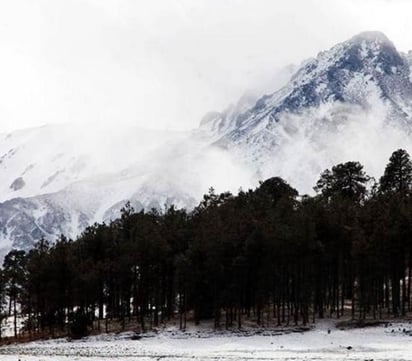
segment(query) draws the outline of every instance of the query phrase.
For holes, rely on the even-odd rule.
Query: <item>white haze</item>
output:
[[[237,191],[241,185],[250,186],[254,185],[247,167],[232,158],[230,152],[209,146],[211,141],[195,133],[152,130],[127,126],[119,128],[109,126],[94,128],[90,126],[82,127],[65,124],[58,124],[17,131],[0,136],[0,177],[3,181],[0,185],[0,201],[21,197],[31,197],[69,189],[69,196],[84,198],[86,193],[89,200],[93,198],[90,194],[98,194],[93,201],[104,211],[120,201],[136,198],[146,205],[156,200],[162,207],[167,197],[191,198],[188,205],[180,202],[179,206],[194,205],[211,186],[220,192],[228,190]],[[14,189],[10,186],[20,177],[25,183],[21,189]]]
[[[314,194],[313,188],[322,171],[339,163],[350,161],[358,161],[363,165],[367,174],[378,180],[382,174],[392,152],[400,148],[412,151],[412,138],[410,132],[404,127],[402,122],[387,120],[390,118],[389,109],[381,100],[377,91],[372,91],[368,98],[368,104],[367,108],[354,105],[346,105],[338,102],[325,104],[315,109],[311,109],[300,115],[285,115],[278,124],[280,136],[280,145],[265,157],[261,177],[266,178],[275,175],[279,175],[283,177],[302,193]]]
[[[189,130],[196,128],[204,112],[223,109],[246,91],[258,89],[266,92],[272,90],[271,78],[277,70],[291,63],[295,64],[359,32],[367,30],[382,30],[402,52],[412,48],[412,35],[409,30],[412,4],[409,0],[293,0],[283,1],[261,0],[172,0],[71,0],[17,0],[0,2],[0,80],[0,132],[52,123],[70,122],[102,124],[132,125],[145,128]]]
[[[264,144],[259,144],[257,149],[242,149],[235,151],[209,146],[217,139],[207,137],[201,132],[177,132],[146,129],[128,125],[119,127],[113,124],[103,124],[98,127],[88,124],[58,124],[13,132],[0,137],[0,153],[4,155],[12,150],[12,156],[6,156],[0,165],[1,191],[1,201],[17,197],[28,197],[65,190],[64,206],[68,204],[66,197],[75,197],[73,208],[84,208],[80,203],[86,199],[95,222],[103,220],[105,212],[116,203],[124,203],[130,199],[138,200],[147,207],[155,202],[161,207],[172,200],[179,206],[195,206],[203,194],[212,186],[219,192],[230,191],[235,193],[241,188],[246,189],[258,186],[258,181],[274,176],[282,176],[301,192],[313,194],[313,187],[322,171],[340,162],[357,160],[364,164],[366,172],[378,179],[382,174],[391,153],[400,147],[412,151],[412,138],[397,122],[387,123],[388,108],[381,102],[377,89],[373,88],[369,90],[367,108],[337,103],[323,105],[299,115],[284,115],[273,131],[277,136],[278,147],[265,149]],[[274,75],[274,89],[281,87],[290,75],[290,68]],[[14,191],[9,187],[17,177],[23,177],[27,185],[20,190]],[[256,151],[260,162],[248,160]],[[73,226],[73,234],[79,231]],[[52,181],[45,187],[51,177]]]
[[[69,194],[76,196],[71,185],[75,183],[75,189],[80,191],[81,197],[85,198],[85,188],[90,193],[94,193],[99,200],[100,215],[115,203],[137,198],[145,205],[156,202],[162,207],[168,197],[185,198],[187,203],[180,201],[179,206],[193,206],[211,186],[219,192],[229,191],[236,192],[241,187],[253,187],[258,181],[253,170],[239,160],[235,160],[229,151],[209,146],[215,140],[197,131],[181,131],[144,128],[134,125],[103,122],[99,124],[88,122],[81,124],[77,122],[66,122],[59,124],[52,124],[0,134],[0,202],[18,197],[30,197],[70,189]],[[288,82],[294,68],[289,66],[274,72],[271,83],[272,89],[277,90]],[[22,178],[25,184],[21,189],[15,190],[12,185],[18,178]],[[248,91],[248,96],[257,99],[261,93],[255,89]],[[101,221],[98,215],[95,221]],[[94,197],[86,196],[90,200]]]
[[[208,147],[207,141],[185,134],[175,134],[170,130],[189,130],[197,127],[203,115],[210,110],[223,110],[246,92],[258,95],[275,91],[290,74],[279,70],[291,63],[296,64],[364,30],[380,30],[386,33],[400,50],[412,49],[412,36],[408,30],[412,5],[409,1],[302,0],[276,1],[256,0],[196,1],[188,0],[172,1],[44,0],[40,1],[18,0],[0,3],[0,45],[2,52],[0,63],[1,132],[45,124],[59,124],[36,132],[35,136],[13,142],[20,132],[2,138],[0,157],[14,148],[16,156],[0,167],[3,200],[18,196],[25,197],[67,189],[85,189],[81,196],[94,192],[99,195],[93,210],[98,218],[114,203],[136,197],[149,204],[152,196],[162,205],[170,195],[184,193],[196,200],[212,186],[221,191],[253,187],[262,179],[276,175],[284,177],[302,192],[310,192],[322,170],[339,162],[356,159],[364,163],[367,173],[379,177],[392,151],[400,147],[412,150],[410,138],[394,126],[386,126],[384,105],[372,97],[370,110],[349,108],[339,104],[322,106],[319,110],[281,120],[278,132],[282,133],[282,146],[265,155],[265,166],[259,167],[220,149]],[[41,186],[60,169],[68,173],[50,188]],[[11,183],[22,175],[28,186],[17,192],[10,191]],[[85,167],[75,178],[69,166],[79,164],[84,159]],[[31,183],[24,171],[33,164],[37,169]],[[160,132],[149,132],[147,128],[156,129]]]

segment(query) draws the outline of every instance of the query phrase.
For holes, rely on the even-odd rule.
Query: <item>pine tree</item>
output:
[[[396,150],[398,151],[393,152],[386,167],[383,175],[380,180],[380,191],[383,193],[397,193],[403,196],[409,195],[412,185],[412,162],[409,155],[406,150],[400,149]]]
[[[318,181],[316,187],[314,188],[316,192],[320,192],[326,199],[330,199],[334,197],[338,197],[351,200],[355,202],[359,202],[364,199],[367,193],[367,183],[371,178],[364,172],[363,167],[359,162],[350,161],[350,162],[343,163],[332,167],[332,170],[325,170]]]
[[[23,288],[27,275],[26,262],[27,260],[25,251],[19,250],[12,250],[5,256],[3,264],[4,274],[6,285],[6,293],[10,301],[10,305],[9,309],[13,308],[14,330],[14,334],[16,338],[18,336],[17,323],[17,311],[18,313],[17,305],[20,297],[23,293]]]

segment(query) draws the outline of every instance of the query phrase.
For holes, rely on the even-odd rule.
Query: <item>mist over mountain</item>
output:
[[[276,175],[283,177],[302,193],[311,192],[320,172],[334,164],[350,160],[360,160],[369,174],[376,177],[380,176],[391,152],[398,148],[411,149],[412,84],[410,78],[411,55],[400,53],[383,33],[367,32],[358,35],[303,62],[298,68],[288,67],[274,78],[271,93],[263,95],[254,89],[224,111],[208,113],[201,121],[199,128],[187,133],[179,132],[152,131],[134,128],[89,127],[66,125],[56,125],[14,132],[0,136],[0,201],[0,247],[3,254],[13,247],[28,249],[42,236],[52,240],[61,233],[75,238],[88,224],[114,219],[128,200],[135,209],[163,208],[173,204],[180,207],[193,208],[211,185],[218,191],[228,190],[235,192],[241,187],[247,188],[257,185],[258,181]]]
[[[227,115],[223,113],[211,121],[202,124],[203,129],[207,128],[216,138],[215,145],[229,150],[250,165],[254,165],[261,179],[277,174],[288,180],[302,192],[310,192],[320,172],[333,164],[351,159],[360,160],[372,175],[379,176],[385,163],[393,149],[401,147],[409,148],[412,98],[412,85],[410,79],[410,56],[398,52],[386,36],[378,32],[368,32],[360,34],[321,53],[316,58],[305,60],[285,87],[271,94],[262,96],[255,104],[245,111]],[[222,129],[217,136],[215,129]]]
[[[0,164],[0,175],[4,181],[2,185],[3,196],[0,206],[0,252],[4,254],[11,247],[27,249],[42,237],[52,240],[61,234],[74,238],[88,226],[96,222],[109,221],[118,217],[121,209],[129,201],[135,210],[164,209],[171,206],[193,208],[211,185],[221,192],[228,188],[237,191],[240,182],[248,186],[253,184],[249,172],[234,160],[229,152],[210,146],[209,138],[200,133],[168,132],[134,128],[120,128],[104,127],[98,129],[68,125],[55,125],[15,132],[2,136],[2,160]]]

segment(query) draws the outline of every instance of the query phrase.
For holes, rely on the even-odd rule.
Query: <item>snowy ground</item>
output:
[[[259,335],[246,336],[242,335],[215,334],[196,332],[188,336],[178,332],[168,332],[143,338],[139,340],[132,340],[130,333],[115,335],[105,335],[90,337],[86,340],[69,342],[63,339],[51,341],[34,342],[29,344],[4,346],[0,348],[0,361],[28,361],[109,360],[137,360],[142,361],[151,360],[176,361],[197,360],[241,361],[274,360],[363,360],[412,360],[412,324],[407,323],[359,329],[338,330],[326,322],[317,326],[314,330],[303,333],[291,333],[279,335],[269,332]]]

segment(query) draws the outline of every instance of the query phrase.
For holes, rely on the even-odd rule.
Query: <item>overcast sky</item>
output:
[[[153,128],[188,129],[196,127],[205,112],[224,108],[248,90],[266,86],[278,69],[290,63],[297,63],[363,30],[382,30],[402,52],[412,48],[412,33],[410,29],[412,1],[392,0],[200,0],[14,0],[0,2],[0,132],[48,123],[65,122],[113,122]]]

